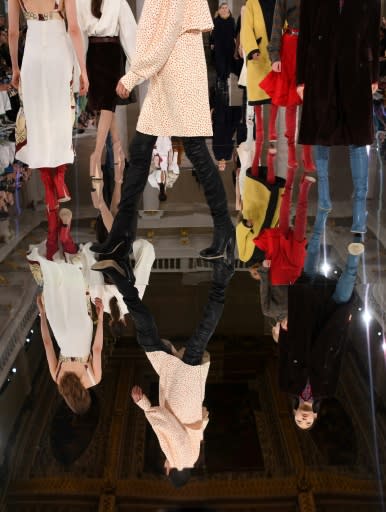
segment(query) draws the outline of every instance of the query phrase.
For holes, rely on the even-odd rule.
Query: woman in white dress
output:
[[[72,130],[75,113],[75,106],[72,92],[74,64],[74,49],[80,69],[80,95],[87,94],[88,82],[85,62],[82,37],[77,20],[75,0],[9,0],[9,45],[12,64],[12,85],[19,90],[22,106],[18,115],[16,133],[16,157],[33,169],[40,169],[40,174],[45,188],[48,220],[47,254],[50,259],[57,250],[58,226],[58,202],[71,200],[64,178],[67,164],[72,163],[74,159],[72,140]],[[20,71],[18,61],[19,18],[22,11],[28,26],[22,66]]]
[[[121,145],[115,117],[115,110],[119,98],[116,93],[116,84],[124,72],[128,70],[135,50],[136,31],[137,25],[133,14],[126,0],[77,0],[77,5],[79,24],[84,35],[87,52],[87,70],[90,81],[90,88],[88,96],[88,109],[100,112],[95,148],[90,158],[90,175],[93,181],[92,188],[98,190],[102,176],[101,166],[102,154],[109,131],[113,142],[114,166],[124,168],[125,159]]]
[[[63,260],[49,261],[44,257],[44,246],[40,245],[33,247],[27,258],[31,264],[39,264],[43,282],[43,293],[38,298],[37,302],[40,313],[42,337],[49,367],[50,373],[60,392],[70,409],[77,414],[83,414],[88,410],[91,401],[88,389],[100,382],[102,374],[101,365],[101,356],[103,345],[103,305],[100,299],[95,300],[98,318],[96,331],[93,344],[93,323],[88,311],[87,292],[82,272],[77,266],[67,263]],[[56,356],[48,325],[49,324],[60,349],[59,357]]]

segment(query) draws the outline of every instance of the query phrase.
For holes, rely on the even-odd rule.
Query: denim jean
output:
[[[329,211],[327,210],[318,209],[318,210],[312,234],[308,243],[306,261],[305,259],[304,272],[311,277],[316,277],[319,261],[321,236],[324,230]],[[338,280],[332,299],[338,304],[340,304],[348,302],[354,289],[360,258],[361,257],[348,254],[344,270]]]
[[[366,221],[367,217],[366,204],[366,200],[368,185],[368,156],[366,146],[358,146],[350,145],[349,150],[352,179],[354,191],[353,204],[353,221],[351,229],[352,232],[362,233],[366,233]],[[315,156],[318,178],[318,209],[331,210],[332,206],[330,197],[328,173],[330,148],[325,146],[316,146],[315,151]]]

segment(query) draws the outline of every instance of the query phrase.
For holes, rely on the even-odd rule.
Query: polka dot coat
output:
[[[145,0],[138,26],[135,56],[132,61],[130,70],[121,80],[125,87],[130,91],[138,84],[149,78],[149,88],[138,121],[137,130],[142,133],[159,136],[212,136],[212,130],[208,94],[207,71],[203,43],[202,33],[211,30],[213,26],[208,5],[206,0]]]

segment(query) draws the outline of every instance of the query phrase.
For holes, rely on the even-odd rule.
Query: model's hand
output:
[[[119,81],[116,88],[116,92],[119,97],[123,99],[125,99],[129,97],[130,93],[130,90],[129,92],[121,81]]]
[[[298,94],[302,101],[303,101],[304,91],[304,85],[298,85],[296,89]]]
[[[84,96],[87,94],[89,87],[89,82],[88,78],[87,73],[88,72],[84,71],[80,74],[79,80],[80,84],[79,85],[79,94],[80,96]]]
[[[20,83],[20,70],[16,69],[18,70],[14,70],[12,76],[11,85],[17,90],[19,89]]]
[[[281,61],[277,61],[272,63],[272,70],[275,72],[280,73],[281,71]]]
[[[378,82],[375,82],[371,84],[372,94],[376,94],[375,93],[378,89]]]
[[[43,301],[42,294],[39,294],[36,300],[38,308],[40,314],[43,315],[45,314],[45,309]]]
[[[265,268],[270,268],[271,264],[271,260],[264,260],[262,264]]]
[[[104,308],[102,300],[99,298],[95,298],[95,306],[98,318],[98,320],[103,320],[103,316]]]
[[[136,385],[132,388],[131,395],[131,396],[134,402],[136,403],[140,401],[143,397],[143,393],[142,388]]]
[[[258,60],[260,56],[260,51],[255,51],[257,52],[253,53],[252,58],[252,60]]]

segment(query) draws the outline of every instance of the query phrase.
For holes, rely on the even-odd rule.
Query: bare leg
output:
[[[90,157],[90,177],[94,179],[94,189],[98,180],[102,180],[101,160],[104,147],[106,142],[107,136],[110,130],[112,122],[113,116],[113,112],[105,110],[101,110],[98,126],[95,149],[94,150]],[[97,194],[99,195],[101,191],[97,189]]]

